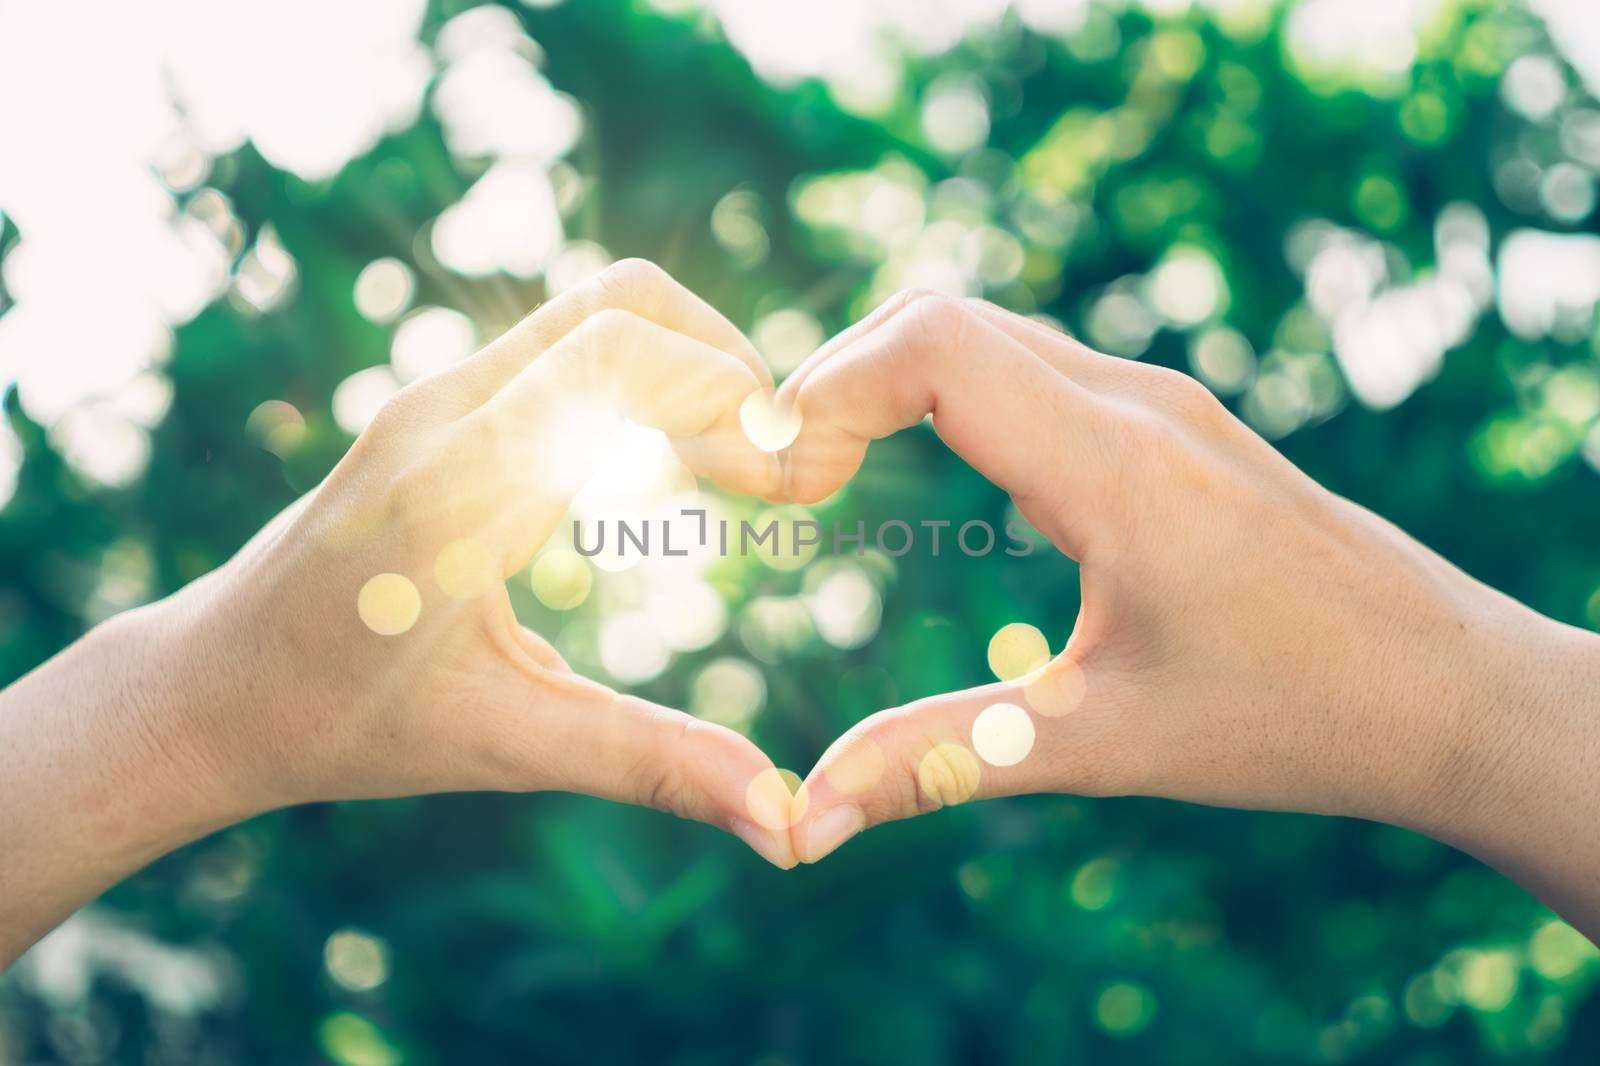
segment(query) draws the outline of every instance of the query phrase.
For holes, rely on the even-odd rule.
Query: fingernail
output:
[[[803,862],[815,863],[836,849],[847,840],[865,828],[866,820],[862,810],[853,804],[846,803],[835,807],[818,816],[806,830]]]
[[[769,862],[781,869],[789,869],[796,865],[796,861],[788,848],[780,845],[774,833],[742,819],[732,819],[729,825],[730,830],[756,852]]]

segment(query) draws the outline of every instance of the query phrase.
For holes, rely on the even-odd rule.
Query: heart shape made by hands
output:
[[[626,683],[658,674],[670,652],[702,646],[720,632],[721,599],[696,576],[710,557],[756,552],[776,570],[803,567],[826,537],[801,505],[831,496],[857,471],[872,440],[921,421],[933,410],[929,396],[902,367],[921,323],[914,313],[895,320],[923,294],[911,294],[889,305],[818,352],[777,388],[753,391],[738,405],[737,432],[705,433],[691,442],[632,426],[592,450],[607,457],[586,471],[586,482],[574,500],[571,543],[546,550],[533,565],[533,585],[540,600],[553,607],[574,606],[589,590],[584,558],[603,571],[624,571],[648,559],[657,588],[633,595],[646,601],[609,619],[599,635],[597,656],[609,673]],[[743,791],[744,816],[769,833],[789,833],[796,857],[813,862],[868,824],[1016,789],[1043,727],[1078,708],[1085,692],[1084,673],[1067,657],[1052,659],[1044,634],[1031,625],[1012,623],[993,634],[987,657],[999,683],[874,716],[854,726],[831,746],[807,778],[771,766],[752,777]],[[731,520],[696,491],[695,472],[705,473],[730,490],[763,499],[774,506],[751,519]],[[722,663],[720,681],[741,693],[764,684],[751,668]]]

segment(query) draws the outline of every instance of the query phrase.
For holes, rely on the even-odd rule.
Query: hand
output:
[[[931,416],[938,435],[1005,491],[1034,526],[1081,565],[1082,608],[1066,648],[1044,669],[1025,679],[927,699],[869,717],[832,746],[806,780],[807,806],[794,828],[795,854],[814,862],[864,827],[973,798],[1043,791],[1164,796],[1211,804],[1345,814],[1400,823],[1464,843],[1493,861],[1529,867],[1528,879],[1594,920],[1592,888],[1575,897],[1560,887],[1600,882],[1597,847],[1589,846],[1559,875],[1546,868],[1573,854],[1562,833],[1592,839],[1600,664],[1595,638],[1549,621],[1469,578],[1374,515],[1321,489],[1232,416],[1199,384],[1177,372],[1100,355],[1058,332],[984,303],[910,292],[897,298],[814,355],[779,390],[801,412],[803,429],[787,456],[787,493],[799,502],[824,498],[856,472],[869,442]],[[1518,822],[1542,802],[1546,819],[1535,826]],[[1541,795],[1546,781],[1564,781],[1567,794]]]
[[[302,802],[465,790],[568,790],[653,806],[729,829],[777,866],[794,865],[786,821],[789,795],[766,756],[736,732],[624,695],[572,673],[549,644],[517,623],[502,579],[523,567],[560,521],[599,441],[626,417],[669,434],[686,463],[736,491],[772,492],[778,472],[775,458],[754,448],[739,429],[739,403],[772,380],[752,346],[728,322],[649,264],[631,260],[543,307],[477,355],[396,395],[319,488],[274,520],[228,564],[165,601],[115,620],[5,693],[0,722],[0,776],[17,799],[0,807],[0,961],[103,887],[178,844],[261,811]]]
[[[403,391],[382,412],[320,488],[224,568],[169,604],[168,632],[201,662],[233,664],[216,679],[189,678],[207,693],[184,732],[209,739],[219,763],[242,768],[234,786],[261,808],[308,801],[475,789],[574,791],[657,807],[734,830],[778,865],[792,865],[786,837],[748,822],[746,786],[770,764],[743,736],[616,692],[572,673],[548,643],[517,623],[502,580],[523,568],[559,523],[586,473],[581,465],[626,418],[666,432],[699,469],[738,491],[768,487],[776,462],[744,440],[737,414],[741,400],[772,381],[757,353],[735,328],[652,265],[636,261],[615,265],[597,280],[550,303],[469,361]]]

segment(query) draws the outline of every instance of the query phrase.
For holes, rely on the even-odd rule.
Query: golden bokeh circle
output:
[[[803,781],[796,772],[779,768],[778,773],[791,794],[788,825],[795,825],[802,820],[809,806],[809,793]]]
[[[1063,658],[1057,658],[1041,669],[1023,679],[1023,695],[1034,712],[1045,717],[1062,717],[1076,710],[1082,705],[1086,692],[1086,678],[1082,668],[1075,663]]]
[[[1033,721],[1025,709],[1015,704],[1002,702],[989,705],[975,719],[972,728],[972,744],[977,755],[992,766],[1003,767],[1015,765],[1023,760],[1032,749],[1036,736]]]
[[[454,599],[465,601],[480,598],[501,582],[501,576],[498,561],[488,547],[474,539],[464,538],[450,542],[439,552],[434,564],[434,577],[441,590]]]
[[[770,831],[779,832],[787,829],[802,817],[809,801],[799,776],[792,771],[774,768],[769,768],[757,774],[747,786],[745,799],[747,812],[754,823]]]
[[[368,580],[358,594],[358,614],[365,625],[374,632],[386,636],[399,635],[409,630],[421,614],[421,596],[415,585],[405,576],[394,573],[381,573]]]
[[[740,423],[745,435],[755,447],[765,452],[778,452],[791,445],[798,436],[802,426],[801,415],[792,405],[778,400],[775,394],[765,389],[750,394],[741,404],[739,413]]]
[[[1003,626],[992,637],[988,646],[988,662],[991,670],[1000,681],[1013,681],[1041,668],[1049,662],[1050,654],[1048,642],[1040,630],[1032,625],[1018,622]]]
[[[552,549],[539,556],[531,568],[530,583],[534,595],[546,606],[555,610],[570,610],[582,604],[588,597],[593,587],[593,576],[589,563],[574,551],[566,549]]]
[[[974,754],[963,745],[953,742],[943,742],[932,747],[919,762],[917,777],[919,787],[924,794],[941,806],[949,806],[967,801],[976,793],[981,773],[979,762]]]

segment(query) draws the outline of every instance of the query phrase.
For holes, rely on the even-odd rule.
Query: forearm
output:
[[[178,698],[170,638],[160,625],[160,605],[109,621],[0,694],[0,967],[4,967],[55,924],[122,878],[169,851],[249,814],[228,801],[224,773],[184,729],[187,710]]]
[[[1600,636],[1551,621],[1517,607],[1514,622],[1486,653],[1494,665],[1468,718],[1444,728],[1454,737],[1436,802],[1417,805],[1422,813],[1406,824],[1476,856],[1532,891],[1592,940],[1600,941],[1600,834],[1596,834],[1595,817],[1600,808]]]

